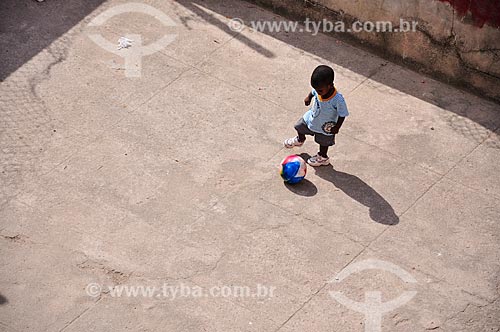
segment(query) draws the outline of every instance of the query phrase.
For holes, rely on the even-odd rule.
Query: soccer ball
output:
[[[307,166],[304,160],[300,156],[296,155],[290,155],[284,159],[281,163],[280,174],[284,181],[290,184],[294,184],[300,182],[305,177],[307,170]]]

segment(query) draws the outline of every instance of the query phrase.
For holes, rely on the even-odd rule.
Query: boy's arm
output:
[[[345,117],[340,117],[339,115],[338,120],[336,124],[332,129],[332,134],[338,134],[339,131],[345,119]]]
[[[336,124],[332,129],[332,134],[337,134],[339,131],[345,119],[349,114],[345,101],[342,97],[338,103],[337,106],[338,116],[339,114],[338,119]]]
[[[309,106],[313,97],[312,91],[311,93],[310,91],[308,95],[304,100],[305,106]]]

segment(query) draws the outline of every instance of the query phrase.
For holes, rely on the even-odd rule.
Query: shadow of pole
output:
[[[227,22],[222,21],[213,15],[212,15],[201,8],[209,8],[213,10],[208,3],[189,0],[190,1],[182,0],[178,0],[177,3],[178,3],[195,14],[206,22],[211,24],[217,27],[221,30],[232,36],[237,40],[243,43],[255,51],[268,58],[274,58],[275,54],[261,45],[255,42],[239,32],[232,31],[229,27]],[[230,10],[224,13],[224,15],[229,15]],[[235,12],[231,12],[231,18],[234,13]]]

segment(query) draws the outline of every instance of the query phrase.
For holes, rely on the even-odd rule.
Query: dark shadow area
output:
[[[386,225],[395,225],[399,223],[399,218],[390,204],[377,192],[373,188],[356,176],[348,173],[336,171],[331,164],[327,166],[322,166],[315,169],[318,176],[332,183],[336,187],[341,190],[350,197],[360,203],[369,208],[369,215],[373,221]]]
[[[103,3],[106,0],[65,1],[61,0],[49,0],[42,2],[30,0],[23,1],[15,0],[1,0],[0,5],[0,81],[2,81],[28,61],[77,24]]]
[[[346,34],[338,33],[331,36],[341,41],[340,46],[332,40],[331,47],[324,47],[325,36],[320,33],[317,37],[306,33],[292,33],[264,31],[264,33],[282,42],[329,61],[362,76],[367,77],[382,84],[375,89],[391,94],[407,94],[473,121],[480,126],[468,123],[459,118],[453,120],[450,126],[465,136],[473,139],[480,143],[485,139],[483,127],[491,131],[498,129],[500,125],[500,109],[491,109],[492,102],[488,111],[482,111],[478,109],[477,102],[469,98],[464,98],[464,92],[433,79],[422,81],[419,73],[411,72],[402,74],[386,72],[382,75],[376,75],[388,64],[387,60],[375,58],[375,56],[386,56],[377,51],[374,55],[374,49],[362,45]],[[207,22],[232,35],[236,34],[228,28],[226,23],[205,12],[202,8],[215,12],[228,18],[241,18],[248,27],[250,21],[259,19],[258,14],[262,9],[251,0],[247,0],[242,7],[241,2],[194,0],[179,0],[178,3],[192,11]],[[249,38],[238,34],[235,38],[244,43],[249,47],[267,57],[274,57],[272,53]],[[371,53],[372,57],[361,58],[358,51],[348,55],[346,50],[342,45],[342,41]],[[305,18],[289,17],[285,20],[300,20]],[[272,21],[277,21],[282,19],[274,14]],[[399,63],[397,59],[392,58],[389,60]],[[318,47],[319,43],[324,46]]]
[[[370,186],[358,177],[357,176],[335,170],[332,165],[328,165],[314,168],[316,175],[330,182],[336,187],[341,190],[350,197],[365,206],[369,208],[369,213],[372,220],[379,223],[387,225],[395,225],[399,223],[399,218],[390,204],[377,192]],[[311,157],[308,153],[302,153],[298,155],[306,161]],[[308,165],[309,169],[312,167]]]
[[[285,182],[284,183],[285,187],[292,192],[298,195],[309,197],[313,196],[317,194],[317,188],[313,183],[306,179],[303,179],[302,181],[296,184],[289,184]]]
[[[307,164],[307,160],[312,157],[311,156],[309,153],[301,153],[297,155],[300,156]],[[308,165],[308,170],[312,167]]]
[[[4,305],[4,304],[8,303],[8,301],[6,297],[1,294],[0,295],[0,305]]]

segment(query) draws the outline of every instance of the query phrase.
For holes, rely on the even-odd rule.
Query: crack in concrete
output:
[[[406,318],[398,318],[398,314],[397,313],[392,317],[394,321],[395,320],[396,320],[394,324],[396,326],[409,322],[410,322],[410,319]]]
[[[466,51],[462,51],[462,53],[466,53],[481,52],[490,52],[495,53],[499,51],[500,51],[500,48],[484,48],[480,49],[473,49]]]
[[[460,65],[472,72],[477,72],[492,78],[499,79],[500,77],[492,73],[484,71],[474,67],[470,64],[463,58],[462,54],[465,54],[475,52],[490,52],[494,53],[500,49],[492,48],[480,49],[465,51],[460,50],[456,42],[456,36],[453,32],[446,40],[442,41],[437,40],[423,25],[418,25],[417,30],[421,32],[425,36],[426,36],[431,43],[453,52],[456,55]]]
[[[488,303],[483,305],[471,303],[470,302],[465,305],[464,308],[453,314],[445,318],[445,319],[442,325],[444,325],[451,320],[453,320],[457,318],[461,315],[466,313],[469,309],[470,308],[474,307],[478,309],[483,309],[496,304],[496,302],[500,300],[500,297],[497,297],[497,298],[491,301],[487,301]]]
[[[218,258],[215,262],[211,264],[206,264],[210,266],[207,268],[194,269],[192,272],[183,276],[173,277],[169,275],[166,275],[158,277],[152,277],[145,274],[134,272],[134,277],[144,278],[148,280],[166,280],[175,281],[186,280],[196,284],[196,283],[191,279],[205,274],[209,274],[215,271],[218,267],[221,261],[222,261],[226,254],[225,252],[222,252]]]
[[[455,18],[456,11],[453,5],[452,8],[452,20],[451,24],[450,35],[454,37],[454,38],[456,42],[456,37],[454,29],[456,27],[454,26]]]
[[[346,96],[350,95],[357,89],[372,77],[382,70],[382,69],[387,63],[383,64],[382,64],[372,70],[364,79],[351,90],[346,93]]]
[[[327,281],[303,303],[300,307],[287,318],[274,332],[278,332],[282,328],[299,312],[318,294],[331,282]],[[365,247],[337,272],[338,273],[343,270],[362,254],[365,251],[366,247]]]
[[[294,212],[287,209],[279,205],[269,201],[261,197],[259,199],[279,209],[289,215],[296,217],[300,220],[307,220],[308,222],[313,224],[319,227],[323,228],[324,226],[321,222],[314,219],[308,217],[304,213],[300,212]],[[355,243],[356,243],[362,246],[366,245],[362,242],[352,238],[347,234],[334,230],[330,229],[326,229],[327,232],[338,235],[343,236],[348,239]],[[288,226],[294,222],[288,222],[290,223],[283,224],[283,226]]]
[[[101,301],[102,297],[99,297],[95,303],[91,306],[90,306],[85,309],[79,314],[67,323],[64,327],[59,330],[59,332],[63,332],[65,330],[73,324],[79,319],[87,312],[91,309],[97,306],[97,304]]]
[[[104,272],[104,274],[112,279],[115,284],[119,285],[124,283],[132,277],[133,272],[126,273],[113,268],[109,267],[100,261],[89,259],[87,258],[85,261],[76,265],[79,269],[87,271],[87,270],[94,271],[100,271]]]
[[[38,94],[36,90],[39,85],[43,82],[51,78],[51,72],[53,67],[61,63],[67,59],[67,49],[63,50],[62,54],[58,55],[54,54],[53,50],[49,47],[47,51],[52,57],[53,59],[40,74],[36,75],[31,79],[29,81],[30,90],[33,95],[38,99],[42,100]]]
[[[27,243],[35,245],[38,244],[32,241],[31,241],[29,237],[25,235],[18,233],[19,234],[11,235],[1,235],[0,233],[0,238],[4,238],[3,239],[13,243],[17,243],[21,244],[23,243]]]

